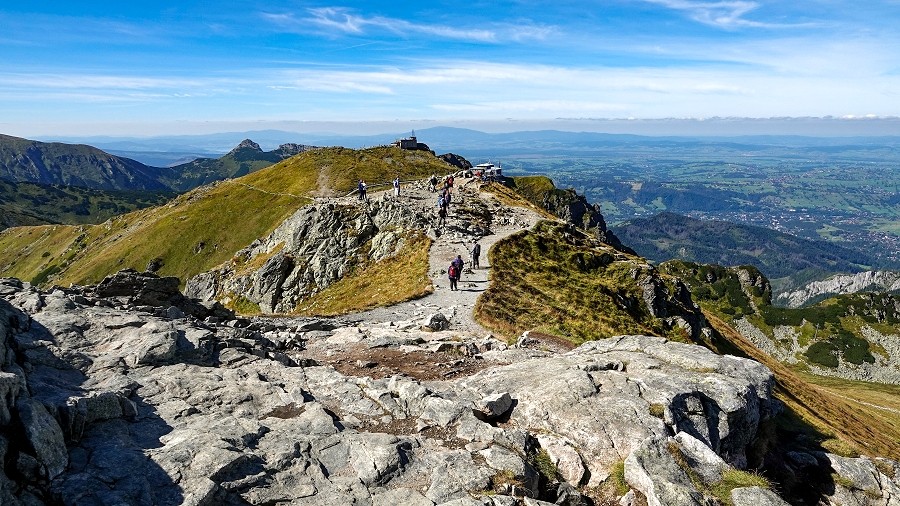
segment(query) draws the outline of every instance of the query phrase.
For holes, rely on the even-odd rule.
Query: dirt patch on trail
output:
[[[324,198],[337,196],[337,194],[331,186],[331,180],[328,174],[329,165],[325,165],[318,170],[317,185],[316,190],[312,193],[314,197]]]
[[[463,356],[457,353],[421,351],[405,351],[394,348],[379,348],[371,349],[361,346],[352,346],[331,354],[311,357],[321,364],[330,365],[343,375],[360,377],[366,376],[378,379],[400,374],[405,375],[420,381],[431,380],[447,380],[471,375],[489,366],[497,366],[494,362],[488,363],[484,360]]]
[[[549,334],[531,330],[526,333],[527,340],[525,346],[541,349],[558,353],[565,353],[577,347],[577,345],[563,338]]]

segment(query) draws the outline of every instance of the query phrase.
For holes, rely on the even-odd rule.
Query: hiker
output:
[[[459,289],[457,285],[459,277],[459,269],[454,260],[449,266],[447,271],[448,273],[448,278],[450,283],[450,287],[451,291],[455,291]]]
[[[444,205],[445,207],[449,208],[451,197],[451,193],[449,188],[445,186],[445,188],[442,195],[443,195],[443,199]]]
[[[460,254],[451,263],[457,267],[457,279],[458,281],[461,277],[462,272],[464,267],[464,262]]]
[[[434,174],[432,174],[430,179],[429,180],[429,192],[433,192],[437,191],[438,177]]]
[[[361,179],[360,179],[358,183],[358,186],[359,200],[364,201],[368,200],[367,199],[366,194],[366,189],[367,187],[365,182]]]
[[[472,269],[480,268],[479,257],[480,257],[481,247],[480,245],[476,240],[471,251],[472,261]]]
[[[440,227],[446,226],[446,222],[447,210],[445,206],[441,205],[438,210],[438,219],[437,228],[442,228]]]
[[[400,180],[399,175],[393,180],[394,196],[399,199],[400,193]]]

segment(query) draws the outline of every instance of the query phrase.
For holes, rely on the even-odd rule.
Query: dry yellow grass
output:
[[[526,330],[534,330],[562,338],[576,344],[591,340],[624,334],[643,334],[667,336],[673,339],[683,339],[677,333],[666,329],[660,320],[654,318],[645,310],[624,307],[622,300],[641,300],[641,290],[630,275],[636,264],[630,260],[617,261],[618,253],[610,247],[592,243],[585,237],[580,240],[566,225],[543,220],[530,231],[520,232],[496,243],[489,252],[491,271],[491,286],[477,299],[474,316],[484,326],[507,337],[513,337]]]
[[[408,239],[402,249],[394,256],[376,263],[365,263],[356,267],[353,272],[298,305],[297,314],[309,316],[335,316],[395,304],[427,295],[434,290],[428,274],[428,255],[432,240],[420,234]]]
[[[520,193],[501,184],[493,182],[482,186],[481,190],[492,194],[503,204],[507,206],[525,208],[536,212],[544,218],[551,220],[557,220],[557,217],[545,209],[529,201]]]

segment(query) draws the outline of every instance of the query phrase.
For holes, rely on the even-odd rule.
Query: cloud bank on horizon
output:
[[[830,0],[787,2],[771,0],[655,0],[460,2],[328,2],[272,0],[265,2],[201,1],[119,2],[31,2],[12,0],[0,6],[0,50],[5,64],[0,71],[0,131],[17,135],[194,133],[225,125],[261,126],[269,122],[299,122],[532,121],[566,118],[665,118],[830,116],[843,117],[900,117],[900,1],[874,0],[863,4]]]

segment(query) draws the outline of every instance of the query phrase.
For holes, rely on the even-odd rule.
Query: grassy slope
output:
[[[282,160],[282,156],[274,151],[265,152],[250,148],[239,148],[217,159],[203,158],[175,166],[168,169],[167,176],[162,180],[171,187],[184,191],[218,180],[227,178],[240,177],[272,165]]]
[[[545,176],[523,176],[510,178],[511,182],[510,185],[520,194],[525,197],[528,201],[539,205],[546,194],[557,189],[551,179]]]
[[[563,338],[575,343],[622,334],[668,335],[660,323],[642,309],[624,310],[622,300],[641,300],[641,290],[631,277],[631,271],[644,261],[640,259],[622,256],[610,247],[593,245],[586,241],[580,242],[562,224],[546,221],[538,224],[534,230],[517,233],[499,242],[490,250],[491,286],[477,301],[474,315],[484,325],[510,338],[526,330],[536,330]]]
[[[548,178],[541,176],[528,176],[524,177],[515,177],[510,179],[518,183],[515,190],[507,186],[496,183],[490,183],[482,187],[482,190],[494,194],[500,202],[508,206],[524,207],[536,212],[545,218],[553,220],[558,219],[554,215],[539,205],[540,201],[538,197],[542,197],[543,193],[540,189],[548,190],[553,188],[552,181]],[[529,194],[534,196],[538,203],[533,202]],[[527,189],[528,193],[524,193]]]
[[[427,153],[403,151],[392,148],[375,148],[364,150],[332,148],[307,152],[239,179],[222,182],[190,192],[163,206],[136,211],[93,227],[58,227],[53,241],[45,240],[43,249],[31,244],[42,232],[26,227],[10,229],[0,233],[0,275],[32,280],[41,272],[56,267],[61,273],[48,281],[62,285],[93,283],[112,273],[125,268],[144,269],[152,258],[160,257],[164,264],[159,274],[177,276],[184,280],[230,259],[235,252],[268,233],[310,199],[312,193],[346,193],[355,188],[356,181],[362,178],[371,184],[390,181],[397,173],[403,178],[424,177],[445,168],[445,163]],[[82,242],[73,241],[83,230],[86,235]],[[61,254],[71,247],[76,254],[70,259],[71,253]]]

